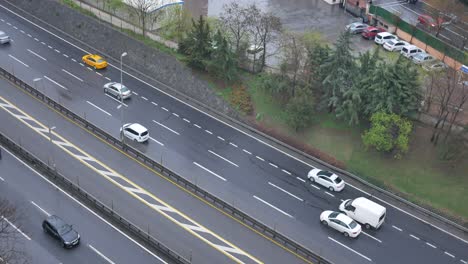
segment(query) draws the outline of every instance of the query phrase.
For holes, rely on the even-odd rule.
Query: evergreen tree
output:
[[[306,84],[313,89],[322,90],[322,83],[326,76],[325,71],[323,66],[329,59],[330,53],[330,49],[327,45],[317,44],[307,48],[307,57],[305,69],[308,75],[308,78],[306,78]]]
[[[222,79],[226,82],[231,81],[237,78],[237,63],[235,54],[232,52],[226,39],[222,34],[219,29],[213,38],[212,45],[211,58],[207,61],[205,63],[207,66],[208,71],[212,73],[216,76]]]
[[[179,45],[179,51],[187,56],[187,61],[189,65],[202,69],[205,69],[205,61],[210,59],[211,49],[211,43],[210,28],[208,24],[201,15],[199,19],[196,23],[192,18],[192,28],[185,39],[183,39]]]
[[[312,94],[310,90],[304,89],[299,89],[294,97],[290,100],[286,106],[287,120],[288,125],[295,129],[295,131],[308,127],[314,119],[314,99]]]

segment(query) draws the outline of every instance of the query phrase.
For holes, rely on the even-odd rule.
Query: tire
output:
[[[334,188],[330,186],[328,189],[333,192],[334,190]]]
[[[94,70],[97,70],[96,66],[93,66]]]
[[[310,177],[309,180],[310,182],[314,183],[315,181],[313,177]]]
[[[107,94],[108,93],[108,89],[106,88],[104,88],[104,92]]]
[[[117,99],[120,101],[121,100],[121,96],[119,95],[117,95]]]
[[[371,228],[370,224],[366,223],[365,226],[365,228],[369,230],[370,228],[371,230]]]
[[[328,226],[328,222],[324,220],[321,221],[321,222],[324,226]]]
[[[346,232],[343,233],[345,237],[349,237],[349,234]]]

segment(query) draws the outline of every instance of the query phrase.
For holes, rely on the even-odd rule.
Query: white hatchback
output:
[[[397,40],[398,38],[397,36],[387,32],[382,32],[377,34],[374,40],[376,44],[382,45],[383,44],[391,40]]]
[[[408,45],[411,45],[407,42],[402,40],[394,39],[396,40],[390,40],[386,42],[383,44],[383,48],[388,51],[401,51],[402,48]]]
[[[323,212],[322,212],[320,216],[320,220],[323,225],[328,226],[338,231],[344,235],[344,236],[349,237],[355,238],[361,233],[362,229],[360,225],[355,221],[343,213],[328,210]]]
[[[342,191],[345,186],[345,182],[339,177],[335,174],[331,172],[313,168],[310,172],[309,172],[307,177],[311,182],[315,182],[325,187],[331,191]]]
[[[123,135],[128,138],[134,141],[141,142],[139,143],[144,142],[148,140],[149,138],[149,133],[147,129],[143,126],[137,123],[126,123],[120,130],[122,134],[123,131]]]

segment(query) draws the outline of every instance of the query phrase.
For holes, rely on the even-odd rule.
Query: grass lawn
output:
[[[437,151],[429,142],[431,129],[421,125],[416,125],[411,139],[410,151],[400,160],[396,160],[384,154],[371,150],[366,151],[361,142],[361,134],[365,127],[352,127],[328,114],[318,113],[315,124],[298,134],[286,126],[284,109],[269,95],[256,88],[258,79],[254,78],[248,83],[257,116],[263,117],[258,121],[274,127],[284,133],[295,138],[302,138],[304,142],[327,153],[344,162],[348,170],[379,186],[383,186],[396,192],[401,193],[410,200],[429,205],[448,214],[461,217],[464,222],[468,222],[468,197],[466,189],[468,185],[468,163],[450,164],[440,161],[437,156]]]

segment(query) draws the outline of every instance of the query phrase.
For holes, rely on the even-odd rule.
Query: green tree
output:
[[[308,127],[314,119],[314,109],[315,101],[311,92],[307,89],[299,89],[294,97],[290,100],[286,106],[287,120],[288,125],[295,129],[295,131]]]
[[[392,152],[395,158],[401,158],[402,155],[408,151],[409,143],[409,136],[412,130],[412,123],[398,115],[391,113],[390,114],[383,112],[376,112],[371,117],[371,126],[369,130],[365,131],[362,137],[363,142],[366,148],[373,147],[377,150],[383,152]]]
[[[307,45],[306,49],[307,51],[307,56],[305,66],[305,71],[308,75],[305,81],[307,86],[315,90],[322,90],[322,84],[326,76],[325,67],[322,67],[323,64],[329,60],[330,52],[330,48],[327,46],[329,45],[317,43],[316,45]]]
[[[231,50],[229,45],[226,39],[222,34],[219,29],[213,38],[212,45],[211,58],[207,61],[205,63],[207,66],[208,71],[212,73],[216,76],[222,79],[226,82],[231,81],[236,79],[238,74],[237,71],[237,63],[235,54]]]
[[[187,56],[187,61],[189,65],[201,69],[205,70],[205,62],[210,59],[211,52],[212,48],[211,41],[210,28],[208,24],[201,15],[197,22],[192,19],[192,28],[187,37],[183,39],[179,45],[179,51]]]

